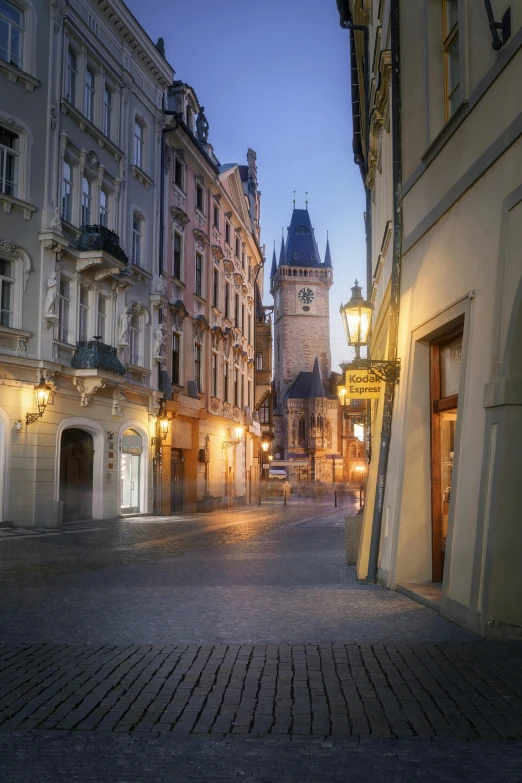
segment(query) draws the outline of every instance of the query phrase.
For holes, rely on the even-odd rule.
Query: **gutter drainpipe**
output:
[[[397,360],[402,258],[402,149],[401,124],[400,44],[399,0],[391,0],[390,15],[392,73],[392,91],[391,114],[393,167],[392,171],[393,189],[393,239],[390,314],[388,338],[388,360]],[[376,582],[377,576],[382,526],[383,510],[391,435],[395,385],[388,382],[385,386],[383,417],[376,489],[367,577],[367,582]]]

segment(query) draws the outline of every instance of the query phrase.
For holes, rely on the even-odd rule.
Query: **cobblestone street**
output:
[[[343,509],[310,501],[166,518],[138,518],[80,524],[52,534],[11,532],[0,538],[0,564],[3,586],[0,598],[0,776],[9,783],[71,780],[98,783],[182,780],[311,781],[366,780],[380,774],[391,780],[522,780],[522,645],[484,642],[400,594],[355,581],[354,568],[345,564]]]

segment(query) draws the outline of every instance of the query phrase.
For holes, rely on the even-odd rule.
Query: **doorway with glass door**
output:
[[[121,514],[128,514],[139,513],[140,509],[140,490],[142,442],[141,436],[134,430],[128,429],[123,433],[121,447]]]
[[[450,503],[452,494],[453,472],[456,444],[456,432],[463,337],[462,328],[438,342],[430,344],[431,438],[432,517],[432,578],[434,582],[443,582]]]

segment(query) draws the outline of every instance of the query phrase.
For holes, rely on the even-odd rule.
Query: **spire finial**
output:
[[[306,199],[305,203],[306,205],[306,209],[308,209],[308,191],[306,191]]]
[[[294,197],[293,202],[294,208],[295,210],[296,200],[296,192],[295,190],[293,191]]]

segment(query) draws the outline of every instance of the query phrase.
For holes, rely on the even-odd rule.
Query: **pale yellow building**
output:
[[[512,637],[522,634],[522,579],[519,561],[522,552],[520,446],[522,431],[522,138],[522,5],[512,2],[509,28],[505,3],[492,0],[493,18],[505,27],[490,29],[485,3],[460,0],[338,1],[342,25],[351,30],[358,74],[353,97],[362,117],[360,138],[355,124],[354,147],[365,174],[371,208],[371,258],[368,295],[375,307],[370,351],[372,359],[401,359],[401,375],[390,407],[384,398],[372,403],[372,456],[362,538],[357,568],[359,578],[365,578],[371,565],[371,540],[378,555],[378,579],[388,587],[402,589],[439,604],[441,614],[485,636]],[[393,411],[385,489],[378,480],[379,457],[388,422],[382,418],[387,409]],[[365,67],[370,63],[368,115],[365,111]]]

